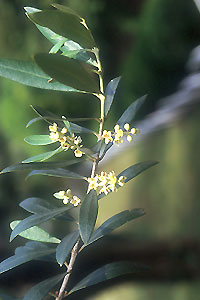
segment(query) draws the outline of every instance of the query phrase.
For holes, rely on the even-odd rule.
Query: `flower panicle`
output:
[[[122,143],[123,143],[123,137],[126,136],[127,141],[130,142],[133,140],[133,136],[138,134],[140,132],[138,128],[133,127],[131,128],[129,123],[125,123],[123,129],[117,124],[115,126],[113,131],[110,131],[104,130],[102,135],[102,139],[104,139],[106,144],[110,143],[108,142],[113,142],[114,144],[119,145]]]
[[[76,207],[81,204],[81,202],[80,198],[74,195],[73,194],[71,190],[69,189],[65,190],[67,191],[62,190],[53,194],[55,198],[62,200],[63,204],[66,204],[70,203]]]
[[[81,156],[85,153],[80,149],[84,146],[82,145],[81,144],[82,140],[80,136],[75,136],[74,134],[70,135],[68,132],[68,129],[65,127],[63,127],[61,131],[58,131],[58,125],[55,123],[52,124],[54,125],[50,125],[49,128],[50,133],[50,137],[53,142],[60,142],[62,148],[66,151],[69,149],[73,150],[76,157],[83,157]]]
[[[97,174],[93,177],[89,178],[87,178],[88,184],[89,182],[88,188],[88,192],[93,189],[96,190],[98,195],[102,193],[105,193],[106,195],[110,192],[118,191],[117,190],[117,185],[122,186],[124,185],[124,181],[126,177],[122,176],[121,175],[118,179],[116,176],[114,172],[114,171],[109,172],[109,173],[103,171],[99,174]]]

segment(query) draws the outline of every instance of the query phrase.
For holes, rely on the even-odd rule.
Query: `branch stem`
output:
[[[57,300],[62,300],[65,295],[65,289],[67,284],[73,268],[73,266],[75,262],[78,252],[79,240],[78,240],[72,250],[71,255],[70,261],[67,269],[67,274],[65,276],[63,281],[58,295],[56,299]]]
[[[104,87],[102,73],[102,68],[101,63],[99,57],[99,49],[95,48],[93,53],[95,54],[97,62],[97,66],[99,70],[99,74],[100,94],[96,95],[99,99],[101,104],[100,109],[99,129],[98,140],[101,140],[102,135],[103,131],[103,127],[105,118],[104,110],[105,100]],[[65,291],[70,276],[77,256],[79,252],[79,240],[78,240],[72,250],[69,264],[67,268],[67,273],[64,278],[58,295],[55,300],[61,300],[67,295]],[[93,163],[91,173],[91,177],[92,179],[95,175],[96,171],[99,161],[100,152],[99,150],[96,157],[93,161]]]

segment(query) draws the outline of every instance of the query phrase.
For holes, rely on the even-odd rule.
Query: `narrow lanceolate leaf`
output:
[[[54,54],[58,52],[63,45],[64,43],[67,39],[65,38],[61,38],[51,49],[49,52],[49,53]]]
[[[48,162],[35,162],[25,163],[25,162],[9,166],[2,170],[0,173],[1,174],[9,172],[17,171],[30,170],[45,170],[62,167],[70,166],[77,163],[81,162],[85,159],[79,159],[77,158],[72,160],[61,162],[52,162],[46,163]],[[80,175],[78,175],[69,171],[65,170],[65,175],[70,173],[70,175],[78,176]]]
[[[126,183],[127,182],[137,176],[144,171],[153,166],[159,163],[156,161],[146,161],[144,162],[138,163],[131,166],[120,173],[117,177],[118,179],[120,176],[124,176],[125,178],[124,182]]]
[[[50,212],[54,209],[59,208],[56,206],[51,204],[47,201],[46,200],[35,197],[30,197],[32,198],[28,198],[22,201],[19,205],[21,207],[27,211],[31,213],[38,214],[49,212]],[[63,221],[74,221],[74,218],[66,212],[62,213],[64,214],[55,217],[55,219],[59,219]]]
[[[123,211],[113,216],[104,222],[92,235],[88,243],[89,244],[90,244],[99,239],[110,233],[114,230],[118,228],[126,223],[144,215],[145,214],[143,209],[134,209],[130,211],[128,210]]]
[[[37,226],[34,226],[20,233],[19,236],[20,236],[27,239],[35,241],[51,243],[60,243],[60,240],[55,237],[51,236],[49,233],[42,229]],[[12,230],[21,222],[21,220],[17,220],[10,223],[10,226]]]
[[[29,136],[25,138],[24,137],[24,141],[28,143],[28,144],[35,145],[46,145],[51,144],[56,142],[54,140],[53,142],[49,135],[31,135],[33,136]]]
[[[38,225],[48,220],[52,219],[57,216],[72,208],[72,206],[71,205],[67,205],[69,206],[54,209],[49,212],[49,211],[38,214],[32,215],[23,220],[16,226],[12,232],[10,237],[10,241],[11,241],[18,235],[22,232],[36,225]]]
[[[95,47],[95,42],[92,36],[90,31],[84,24],[84,20],[76,15],[66,11],[44,10],[39,12],[28,14],[28,16],[32,22],[33,22],[41,26],[46,27],[53,31],[61,36],[74,41],[81,45],[82,47],[87,48],[91,48]]]
[[[37,54],[34,58],[39,67],[52,78],[57,81],[63,84],[68,85],[83,92],[90,93],[100,93],[98,76],[94,73],[95,69],[90,65],[86,63],[70,58],[57,54]]]
[[[32,260],[41,257],[55,253],[55,249],[54,248],[50,248],[42,243],[36,242],[27,242],[25,246],[21,247],[18,247],[15,251],[15,255],[12,256],[5,260],[0,263],[0,274],[9,270],[24,263]]]
[[[59,10],[68,14],[74,15],[75,16],[80,19],[80,22],[82,18],[76,13],[78,12],[76,12],[69,7],[55,3],[54,3],[50,5],[52,5],[52,6]]]
[[[113,101],[117,87],[121,78],[122,77],[118,77],[114,79],[109,82],[106,88],[105,93],[106,98],[105,99],[105,109],[104,107],[105,113],[105,117],[106,117],[109,111]]]
[[[38,29],[50,42],[54,44],[53,48],[50,51],[50,53],[56,53],[59,49],[62,53],[62,55],[72,58],[74,58],[93,64],[91,65],[95,65],[95,61],[90,57],[89,52],[85,51],[86,50],[77,43],[58,34],[49,29],[49,28],[35,24]],[[25,7],[26,12],[29,14],[41,11],[37,9],[29,7]],[[81,20],[82,20],[82,18],[78,16]],[[55,7],[58,8],[56,5],[55,3]],[[65,8],[67,7],[62,6]],[[70,10],[71,9],[66,8]],[[75,13],[74,13],[74,14],[78,15]]]
[[[20,202],[19,206],[26,210],[27,211],[31,213],[38,214],[52,210],[58,208],[47,201],[43,199],[35,197],[31,197],[26,199],[21,202]]]
[[[45,161],[46,160],[54,156],[54,155],[59,153],[63,151],[62,147],[60,147],[52,151],[47,151],[49,152],[42,153],[38,155],[33,156],[24,160],[23,163],[39,162]]]
[[[66,272],[61,274],[60,274],[47,279],[39,283],[31,288],[24,297],[23,300],[40,300],[44,299],[45,296],[47,296],[48,292],[62,280],[66,274]]]
[[[77,179],[86,179],[85,177],[71,171],[65,169],[59,168],[55,169],[41,170],[36,170],[29,173],[28,177],[35,175],[42,175],[58,177],[66,178]]]
[[[142,97],[133,102],[126,110],[122,115],[119,120],[118,120],[116,124],[117,124],[121,127],[123,127],[125,123],[131,123],[135,116],[137,112],[146,99],[146,95]]]
[[[103,266],[91,273],[72,288],[69,293],[70,294],[81,289],[86,288],[104,281],[114,278],[127,274],[134,273],[140,271],[141,271],[141,267],[140,267],[135,264],[131,262],[114,262],[116,263],[111,263]]]
[[[62,91],[72,92],[77,92],[79,91],[75,89],[62,84],[57,82],[50,82],[48,81],[52,78],[46,74],[35,64],[33,62],[16,60],[14,59],[0,59],[0,76],[7,78],[25,85],[43,89]]]
[[[62,239],[61,243],[57,246],[56,253],[56,259],[59,265],[62,266],[71,252],[72,249],[77,241],[79,237],[79,231],[76,231],[69,234],[65,237]]]
[[[49,41],[55,45],[59,40],[64,39],[64,37],[62,37],[48,28],[43,26],[41,26],[37,24],[35,24],[38,29]],[[34,12],[39,12],[42,10],[36,9],[38,8],[28,7],[24,7],[25,11],[29,14],[36,13]]]
[[[71,130],[75,133],[93,133],[93,131],[87,128],[81,126],[74,123],[70,122]]]
[[[79,217],[79,228],[81,237],[84,243],[87,244],[89,240],[94,229],[97,217],[98,211],[98,207],[97,194],[95,190],[91,190],[86,196],[80,208]]]

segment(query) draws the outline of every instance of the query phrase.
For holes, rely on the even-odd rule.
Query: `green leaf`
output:
[[[88,30],[84,24],[80,23],[84,20],[78,17],[78,16],[66,11],[65,12],[61,11],[48,10],[44,10],[39,12],[28,14],[27,14],[30,20],[35,23],[41,26],[49,28],[49,29],[65,38],[72,40],[76,42],[85,48],[91,48],[95,47],[95,42],[91,34],[90,30]]]
[[[62,147],[57,148],[56,150],[50,151],[34,156],[31,157],[24,160],[23,163],[27,163],[36,162],[40,161],[41,162],[46,160],[50,158],[56,154],[61,152],[63,151]]]
[[[86,245],[89,240],[94,229],[98,213],[98,207],[97,194],[95,190],[91,190],[85,197],[83,202],[80,208],[79,217],[79,227],[81,238]]]
[[[80,19],[80,22],[82,18],[78,15],[76,11],[73,10],[69,7],[55,3],[54,3],[50,5],[52,5],[52,6],[59,10],[68,14],[74,15],[75,16]]]
[[[49,233],[42,229],[36,226],[34,226],[20,233],[19,236],[20,236],[24,238],[32,240],[41,242],[54,243],[60,243],[60,240],[55,237],[51,236]],[[21,220],[17,220],[10,223],[10,226],[12,230],[21,222]]]
[[[55,169],[41,170],[35,170],[29,173],[28,177],[35,175],[43,175],[59,177],[65,178],[78,179],[86,179],[85,177],[71,171],[65,169],[59,168]]]
[[[38,214],[45,212],[50,211],[54,209],[59,208],[51,204],[47,201],[43,199],[35,197],[31,197],[26,199],[21,202],[20,202],[19,206],[26,210],[27,211],[31,213]]]
[[[93,133],[93,131],[87,128],[81,126],[74,123],[70,122],[71,130],[75,133]]]
[[[88,93],[100,93],[98,77],[95,73],[95,68],[90,65],[84,62],[83,62],[57,54],[37,54],[34,58],[39,67],[52,78],[57,81],[66,85],[67,84],[80,91]]]
[[[159,163],[156,161],[146,161],[144,162],[138,163],[131,166],[126,169],[120,173],[117,177],[118,179],[120,176],[124,176],[125,178],[124,182],[126,183],[127,182],[137,176],[144,171],[153,166]]]
[[[48,28],[35,24],[38,29],[50,42],[54,44],[53,48],[50,51],[50,53],[56,53],[59,49],[62,53],[62,55],[72,58],[75,58],[89,63],[93,65],[96,65],[94,60],[90,57],[89,53],[82,48],[79,44],[62,36],[59,35]],[[25,9],[28,13],[32,13],[42,11],[37,9],[29,7],[25,7]],[[64,41],[64,45],[62,45],[63,43]]]
[[[65,39],[65,40],[67,39],[63,37],[54,32],[48,28],[43,26],[41,26],[37,24],[35,24],[38,29],[49,41],[55,45],[56,44],[61,40]],[[31,14],[36,12],[40,12],[42,11],[36,8],[30,7],[24,7],[24,8],[26,12],[26,13]]]
[[[133,102],[125,111],[117,122],[116,124],[117,124],[121,127],[123,127],[125,123],[129,123],[130,124],[134,118],[137,112],[146,99],[147,96],[146,95],[142,97]]]
[[[63,45],[67,39],[65,38],[60,39],[54,46],[53,46],[49,52],[49,53],[54,54],[58,52]]]
[[[61,274],[60,274],[47,279],[39,283],[31,288],[24,297],[23,300],[42,300],[47,295],[49,291],[61,281],[67,273],[66,272]]]
[[[41,10],[36,8],[30,7],[24,7],[24,9],[27,13],[32,14],[30,13],[40,12]]]
[[[56,206],[51,204],[47,201],[46,200],[35,197],[31,197],[33,198],[28,198],[22,201],[19,205],[21,207],[27,211],[31,213],[38,214],[52,211],[54,209],[59,208]],[[55,219],[59,219],[63,221],[74,221],[74,218],[70,215],[65,212],[63,214],[55,217]]]
[[[105,93],[106,98],[105,99],[105,107],[104,109],[105,113],[105,117],[106,117],[109,111],[113,101],[117,87],[121,78],[122,77],[118,77],[110,81],[106,88]]]
[[[127,274],[138,272],[141,268],[131,262],[114,262],[116,263],[111,263],[103,266],[91,273],[82,280],[72,288],[69,293],[70,294],[81,289],[88,287],[107,280],[121,276]]]
[[[55,253],[55,248],[50,248],[47,246],[41,243],[37,242],[27,242],[25,246],[21,247],[18,247],[15,251],[15,255],[8,258],[0,263],[0,274],[9,270],[15,267],[24,263],[50,254]]]
[[[56,251],[56,259],[59,265],[62,266],[66,260],[72,249],[77,241],[79,237],[79,231],[76,231],[69,234],[65,237],[62,239],[61,243],[57,246]]]
[[[79,91],[67,86],[57,82],[48,82],[51,78],[46,74],[35,64],[31,62],[27,61],[23,61],[12,59],[0,59],[0,76],[7,78],[25,85],[43,89],[62,91],[71,92],[79,92]]]
[[[24,141],[28,143],[28,144],[35,145],[46,145],[51,144],[56,142],[54,140],[53,142],[49,135],[31,135],[33,136],[29,136],[25,138],[24,137]]]
[[[35,162],[25,163],[25,162],[9,166],[2,170],[0,173],[1,174],[14,171],[33,170],[45,170],[62,167],[70,166],[77,163],[83,162],[84,159],[80,158],[80,159],[77,158],[72,160],[61,162]],[[66,170],[68,173],[70,172]],[[72,173],[71,171],[70,173]]]
[[[38,225],[51,219],[52,219],[57,216],[72,208],[72,206],[70,205],[66,206],[68,207],[57,208],[50,211],[39,213],[41,214],[35,214],[30,216],[23,220],[16,226],[12,232],[10,237],[10,241],[11,241],[18,235],[22,232],[36,225]]]
[[[110,233],[114,230],[118,228],[126,223],[144,215],[145,214],[143,209],[134,209],[130,211],[128,210],[123,211],[113,216],[104,222],[92,235],[88,243],[89,244],[90,244],[99,239]]]

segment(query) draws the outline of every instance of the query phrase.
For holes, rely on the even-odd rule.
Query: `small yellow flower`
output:
[[[107,173],[105,172],[101,172],[100,176],[99,174],[98,177],[99,182],[100,180],[99,186],[102,186],[106,184],[107,182]]]
[[[63,202],[63,204],[68,204],[70,200],[71,205],[78,206],[81,202],[81,201],[78,197],[73,195],[71,190],[69,189],[66,191],[60,191],[56,193],[54,193],[54,195],[57,199],[61,199]]]
[[[98,184],[98,175],[96,175],[96,176],[92,178],[88,178],[87,180],[89,184],[88,188],[88,192],[93,189],[96,190],[97,190]]]
[[[57,132],[52,132],[54,131],[50,132],[50,139],[55,142],[59,140],[59,133]]]
[[[56,123],[52,123],[54,124],[49,126],[49,131],[53,132],[57,132],[57,124]]]
[[[113,141],[112,135],[111,131],[104,130],[103,133],[102,137],[105,139],[105,143],[108,144],[108,143]]]
[[[59,192],[54,194],[55,197],[59,199],[63,199],[63,198],[65,195],[65,191],[59,191]]]
[[[67,128],[64,127],[61,131],[62,134],[66,134],[68,132]]]
[[[97,191],[97,195],[102,194],[100,193],[105,193],[105,195],[112,191],[112,192],[117,191],[117,189],[116,185],[123,186],[125,177],[121,175],[117,181],[117,178],[114,171],[112,171],[108,173],[102,171],[100,175],[96,174],[94,178],[89,178],[87,179],[89,184],[88,191],[88,192],[93,189],[94,189]]]
[[[108,177],[108,190],[109,188],[112,192],[116,191],[116,187],[117,177],[115,175],[114,171],[113,171],[109,173],[107,177]]]
[[[69,200],[69,197],[65,196],[63,198],[63,204],[66,204],[64,205],[68,204]]]
[[[61,144],[61,145],[65,143],[67,139],[66,136],[65,136],[61,134],[59,134],[59,141]]]
[[[129,135],[127,137],[127,141],[130,142],[131,142],[133,138],[131,137],[133,136]]]
[[[122,129],[120,129],[120,127],[117,123],[117,126],[116,124],[114,128],[115,130],[115,138],[117,135],[118,138],[123,137],[123,133],[124,134]]]
[[[117,132],[120,128],[120,127],[117,123],[114,128],[115,132]]]
[[[123,142],[122,138],[123,138],[124,133],[122,129],[120,129],[120,127],[117,123],[114,128],[115,131],[114,136],[115,136],[114,143],[118,144],[118,145],[122,143]]]
[[[79,145],[82,141],[81,137],[79,135],[78,137],[76,136],[74,140],[74,144],[77,145]]]
[[[104,193],[105,193],[106,196],[110,191],[109,189],[106,185],[102,185],[104,186],[100,189],[99,194]]]
[[[83,153],[83,152],[78,149],[77,148],[74,152],[75,156],[78,157],[82,157]]]
[[[131,134],[134,135],[136,134],[136,128],[132,128],[131,130]]]
[[[127,131],[129,131],[130,127],[130,124],[126,123],[124,126],[124,129]]]
[[[70,199],[70,203],[76,207],[77,206],[81,203],[80,197],[79,199],[77,196],[73,196],[71,200]]]
[[[115,144],[119,145],[124,142],[123,141],[120,136],[119,138],[116,134],[114,141]]]

